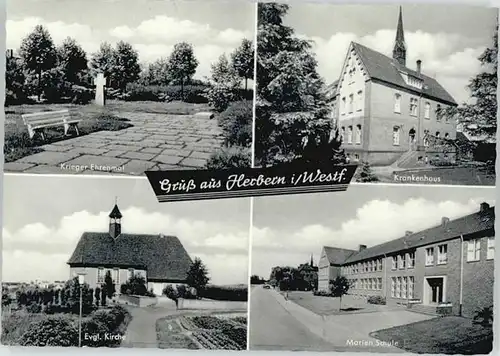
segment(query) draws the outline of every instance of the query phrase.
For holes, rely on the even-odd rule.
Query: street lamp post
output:
[[[79,337],[78,346],[81,347],[82,341],[82,335],[81,337],[82,329],[82,303],[83,305],[82,296],[84,280],[85,273],[78,273],[78,279],[80,292],[79,301],[79,331],[78,335]]]

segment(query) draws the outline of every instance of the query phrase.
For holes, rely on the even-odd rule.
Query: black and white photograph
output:
[[[287,4],[273,3],[258,4],[255,139],[255,166],[263,167],[286,163],[322,162],[337,165],[349,163],[358,165],[355,182],[369,182],[493,186],[495,182],[497,91],[498,9],[454,4],[354,5],[294,2]]]
[[[461,187],[355,184],[345,192],[255,198],[252,234],[249,329],[249,350],[329,351],[432,354],[488,354],[492,351],[493,296],[495,240],[495,189],[487,187]]]
[[[3,219],[2,288],[2,323],[1,344],[9,346],[117,347],[174,349],[245,350],[247,346],[248,255],[250,199],[236,199],[158,204],[146,180],[99,177],[81,177],[30,175],[5,175],[4,206],[8,207]],[[55,197],[65,197],[48,208],[47,204]]]
[[[5,171],[17,173],[142,175],[145,171],[166,170],[220,169],[251,166],[252,158],[251,152],[253,109],[254,49],[256,5],[248,1],[235,1],[73,0],[63,1],[9,0],[6,25],[6,66]]]

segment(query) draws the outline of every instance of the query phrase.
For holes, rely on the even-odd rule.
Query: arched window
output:
[[[340,135],[341,135],[342,142],[344,142],[345,138],[345,127],[341,127],[341,131]]]
[[[439,104],[437,104],[436,109],[436,120],[439,121],[441,120],[440,113],[441,115],[441,105]]]
[[[424,137],[423,139],[424,147],[429,147],[429,132],[428,130],[424,130]]]
[[[429,102],[426,102],[425,105],[425,109],[424,116],[426,119],[430,119],[430,115],[431,105]]]
[[[440,133],[438,130],[435,135],[437,137],[435,138],[440,138]]]
[[[393,129],[393,145],[399,145],[400,143],[400,127],[396,126],[394,126]]]
[[[352,144],[352,139],[353,127],[351,126],[348,127],[347,136],[347,143]]]
[[[361,125],[357,125],[356,127],[355,138],[355,143],[357,144],[361,144]]]
[[[448,139],[449,138],[449,134],[447,133],[445,133],[444,136],[445,139]]]
[[[394,97],[394,112],[397,113],[401,113],[401,95],[397,93],[396,93]]]

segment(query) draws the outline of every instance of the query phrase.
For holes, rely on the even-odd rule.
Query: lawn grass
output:
[[[158,344],[158,348],[163,349],[189,349],[194,350],[199,349],[198,345],[187,335],[185,334],[176,321],[177,317],[170,316],[157,320],[156,325],[157,338]]]
[[[110,100],[106,102],[106,108],[116,113],[125,112],[150,113],[157,114],[186,115],[192,115],[201,112],[211,111],[208,104],[200,104],[186,103],[181,101],[163,102],[141,101],[129,101],[131,102],[124,101]]]
[[[120,118],[114,114],[107,108],[94,105],[52,104],[37,104],[35,105],[26,105],[10,106],[5,109],[5,137],[4,146],[5,162],[12,162],[23,157],[43,151],[42,145],[67,139],[62,127],[46,129],[45,134],[46,139],[42,140],[38,134],[32,139],[29,138],[28,131],[22,120],[21,115],[31,113],[47,111],[54,111],[68,109],[73,117],[82,118],[78,126],[80,136],[99,131],[117,131],[132,126],[127,119]],[[70,137],[74,137],[76,133],[70,132]]]
[[[462,354],[466,355],[479,354],[487,354],[491,352],[492,348],[493,332],[491,327],[486,327],[473,323],[471,319],[452,316],[447,316],[423,321],[405,325],[377,331],[371,333],[370,336],[386,342],[398,342],[399,347],[407,351],[414,353],[445,354]]]

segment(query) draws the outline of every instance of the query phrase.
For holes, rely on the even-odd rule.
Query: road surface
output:
[[[312,333],[284,309],[276,299],[274,291],[265,289],[261,287],[256,287],[251,290],[250,325],[250,350],[280,350],[303,351],[334,351],[334,346]]]

